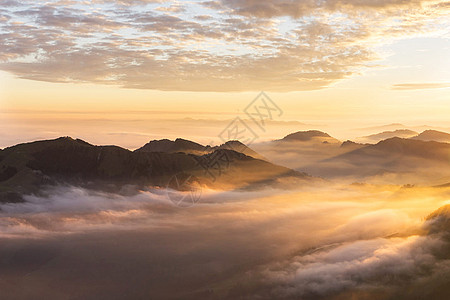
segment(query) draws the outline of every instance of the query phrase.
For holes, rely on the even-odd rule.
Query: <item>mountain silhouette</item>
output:
[[[228,141],[222,145],[213,147],[208,145],[204,146],[195,142],[179,138],[174,141],[168,140],[169,139],[155,140],[151,141],[140,148],[135,150],[137,152],[156,152],[175,153],[179,152],[188,154],[203,155],[211,153],[219,149],[226,149],[231,150],[242,153],[248,156],[259,159],[266,160],[263,156],[259,154],[241,142],[236,140]]]
[[[141,151],[142,152],[157,152],[174,153],[179,152],[195,154],[205,154],[206,147],[202,145],[185,139],[178,138],[174,141],[167,139],[157,140],[153,140],[143,146],[135,151],[137,152]]]

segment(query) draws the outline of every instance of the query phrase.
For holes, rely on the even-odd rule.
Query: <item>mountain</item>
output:
[[[20,194],[38,193],[43,185],[69,184],[118,192],[126,185],[133,185],[139,188],[152,187],[166,187],[173,176],[180,173],[193,175],[202,185],[212,188],[221,188],[228,189],[241,188],[263,182],[270,184],[283,177],[308,178],[305,174],[261,160],[246,155],[229,149],[219,149],[204,155],[197,155],[182,153],[151,152],[137,151],[133,152],[117,146],[95,146],[84,141],[67,137],[63,137],[53,140],[49,140],[20,144],[0,151],[0,201],[8,202],[21,200]]]
[[[406,138],[410,138],[417,135],[418,133],[414,131],[407,129],[398,129],[400,130],[389,131],[385,131],[380,133],[374,134],[360,138],[358,140],[366,142],[379,142],[379,141],[395,137]]]
[[[384,131],[404,129],[408,127],[403,124],[399,123],[390,123],[392,124],[387,124],[385,125],[368,127],[364,128],[359,128],[355,130],[364,131]]]
[[[259,154],[241,142],[236,140],[228,141],[220,146],[216,146],[212,147],[208,145],[206,146],[187,140],[181,139],[179,138],[173,141],[167,139],[159,140],[155,140],[151,141],[135,151],[138,152],[154,152],[177,153],[179,152],[189,154],[199,155],[203,155],[214,152],[219,149],[224,149],[231,150],[242,153],[248,156],[259,159],[266,160],[263,156]]]
[[[367,146],[367,144],[363,144],[351,141],[352,140],[346,140],[348,141],[344,141],[340,146],[340,148],[345,149],[348,153],[348,151],[352,151]]]
[[[251,157],[263,160],[267,160],[266,158],[258,153],[239,141],[235,140],[231,140],[233,141],[228,141],[225,143],[221,145],[216,147],[212,147],[212,150],[222,149],[233,150],[237,152],[239,152]]]
[[[267,142],[252,144],[252,148],[272,162],[298,170],[303,170],[304,167],[321,161],[356,149],[364,146],[364,145],[348,142],[343,143],[324,132],[316,130],[310,130],[308,131],[300,131],[287,135],[283,138]]]
[[[339,142],[339,141],[333,138],[328,134],[327,133],[316,130],[311,130],[307,131],[300,131],[290,134],[286,136],[282,139],[276,141],[281,142],[313,142],[311,141],[326,143],[335,143]]]
[[[409,125],[407,126],[403,124],[399,123],[388,124],[388,125],[368,127],[364,128],[359,128],[353,129],[357,132],[360,132],[360,136],[362,133],[366,136],[370,136],[375,132],[381,132],[381,133],[385,132],[394,131],[409,130],[417,132],[421,132],[430,130],[435,131],[449,132],[450,128],[446,127],[435,126],[425,125],[427,124],[421,125]],[[397,137],[408,138],[407,136],[403,136],[397,135]],[[359,141],[366,142],[363,138],[359,138]],[[391,137],[386,136],[387,139]]]
[[[431,141],[427,142],[418,140],[404,139],[396,137],[384,140],[374,145],[369,145],[322,161],[305,167],[305,171],[317,176],[334,177],[343,177],[348,176],[358,178],[365,178],[373,176],[386,176],[389,174],[404,176],[408,175],[415,180],[431,180],[435,179],[441,181],[450,178],[450,164],[449,160],[450,148],[450,144]],[[391,175],[385,178],[394,179]]]
[[[208,148],[208,153],[212,151],[209,146],[206,147],[202,145],[185,139],[178,138],[174,141],[166,139],[158,140],[153,140],[143,146],[135,151],[138,152],[156,152],[175,153],[179,152],[195,154],[199,155],[205,154],[205,150],[206,152]]]
[[[428,142],[406,139],[395,137],[381,141],[374,145],[370,145],[360,149],[341,155],[340,157],[351,160],[360,157],[370,157],[373,159],[377,158],[386,159],[386,155],[400,157],[407,157],[412,156],[427,159],[445,161],[448,157],[450,149],[450,145],[436,142]]]
[[[429,215],[428,215],[426,219],[429,231],[429,233],[441,233],[445,232],[446,233],[446,237],[449,241],[450,239],[450,205],[446,205],[442,207],[441,207],[433,212]],[[447,255],[448,257],[448,253],[447,251]]]
[[[341,178],[347,180],[375,180],[379,183],[420,184],[442,184],[450,181],[450,163],[449,159],[450,151],[450,144],[431,141],[423,141],[415,139],[394,137],[383,140],[375,144],[364,144],[351,141],[339,142],[326,133],[313,130],[309,131],[296,132],[286,136],[282,139],[252,145],[253,149],[275,163],[306,172],[312,175],[327,178]],[[412,131],[393,131],[385,134],[394,134],[399,133],[412,134]]]
[[[414,137],[411,138],[415,140],[428,141],[434,141],[439,142],[450,143],[450,134],[444,132],[433,130],[427,130]]]

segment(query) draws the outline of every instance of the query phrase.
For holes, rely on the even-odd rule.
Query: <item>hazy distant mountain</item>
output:
[[[316,130],[310,130],[308,131],[300,131],[290,134],[286,136],[283,139],[275,141],[278,142],[311,142],[316,141],[314,142],[331,143],[339,143],[339,141],[328,134],[324,132]]]
[[[392,124],[388,124],[379,126],[375,126],[363,128],[359,128],[358,130],[363,131],[389,131],[402,129],[406,129],[407,127],[406,125],[399,123],[390,123]]]
[[[417,132],[417,133],[430,130],[448,132],[450,131],[450,128],[446,127],[438,126],[434,126],[423,124],[425,125],[406,125],[399,123],[393,123],[387,125],[377,126],[362,128],[354,129],[357,131],[364,134],[365,136],[369,136],[375,133],[380,132],[398,131],[400,134],[402,130],[409,130]],[[408,136],[402,136],[399,134],[395,135],[395,136],[404,138],[408,138]],[[362,138],[360,138],[356,141],[367,142]],[[386,136],[387,139],[391,137]]]
[[[306,175],[229,149],[219,149],[204,155],[197,155],[182,153],[151,152],[139,151],[134,152],[115,146],[95,146],[81,140],[68,137],[22,144],[0,150],[0,201],[17,201],[21,199],[17,195],[23,193],[37,192],[42,185],[49,184],[66,183],[90,187],[117,191],[126,185],[135,185],[139,187],[154,186],[165,187],[172,176],[181,172],[192,174],[204,185],[216,188],[238,188],[262,182],[269,183],[283,177],[306,178]],[[181,141],[177,143],[193,147],[189,142]],[[158,146],[165,146],[163,141]]]
[[[237,140],[229,141],[219,146],[212,147],[208,145],[206,146],[187,140],[181,139],[179,138],[173,141],[167,139],[159,140],[155,140],[151,141],[139,149],[135,150],[137,152],[156,152],[175,153],[180,152],[188,154],[200,155],[204,155],[215,151],[219,149],[226,149],[231,150],[242,153],[246,155],[254,158],[266,160],[263,156],[259,154],[244,144]]]
[[[363,144],[359,144],[348,141],[343,143],[324,132],[316,130],[301,131],[290,134],[281,139],[251,145],[253,149],[274,163],[286,166],[298,170],[303,170],[303,167],[319,162],[325,159],[333,157],[356,149],[364,146]]]
[[[174,141],[166,139],[158,140],[153,140],[143,146],[135,151],[138,152],[140,151],[145,152],[156,152],[175,153],[179,152],[195,154],[201,154],[201,155],[205,154],[206,149],[208,149],[208,154],[211,150],[210,146],[209,148],[202,145],[185,139],[178,138]]]
[[[340,147],[341,149],[345,149],[347,152],[362,148],[363,147],[367,146],[367,144],[364,144],[355,142],[348,140],[342,143]]]
[[[404,138],[410,138],[417,135],[419,133],[408,129],[398,129],[400,130],[389,131],[385,131],[380,133],[374,134],[360,138],[358,140],[370,143],[371,142],[379,142],[379,141],[395,137]]]
[[[433,130],[427,130],[414,137],[412,137],[412,139],[426,141],[432,141],[450,143],[450,134],[444,132]]]
[[[432,178],[445,180],[445,178],[450,178],[450,165],[449,160],[450,144],[431,141],[422,141],[409,139],[395,138],[391,138],[382,141],[374,145],[369,145],[344,154],[339,155],[305,167],[305,171],[317,176],[333,177],[348,176],[358,177],[379,176],[389,174],[408,174],[417,179],[415,180],[427,179],[431,180]]]
[[[329,178],[343,178],[351,180],[370,180],[375,179],[382,183],[399,183],[404,184],[409,183],[442,184],[450,181],[449,144],[430,141],[424,141],[395,137],[383,140],[375,144],[366,144],[349,141],[341,143],[326,133],[313,130],[293,133],[280,140],[256,144],[252,146],[257,152],[262,154],[272,162],[306,172],[314,176]],[[414,132],[407,130],[401,131],[384,132],[376,138],[393,134],[413,134]],[[438,135],[434,133],[430,137],[438,138],[446,135]],[[325,139],[331,142],[324,143]]]
[[[433,160],[444,160],[448,159],[448,154],[450,150],[450,146],[444,143],[432,142],[428,142],[406,139],[396,137],[384,140],[374,145],[370,145],[360,149],[341,155],[340,158],[351,159],[355,159],[362,156],[369,156],[373,158],[379,157],[386,160],[386,154],[402,157],[413,156]]]

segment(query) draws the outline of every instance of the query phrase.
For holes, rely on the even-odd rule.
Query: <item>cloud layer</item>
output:
[[[362,288],[371,291],[383,288],[395,288],[406,283],[417,279],[417,277],[430,275],[437,267],[438,261],[432,253],[443,247],[443,243],[438,237],[423,237],[413,236],[407,238],[377,239],[355,242],[305,255],[296,257],[286,266],[281,270],[271,270],[266,273],[268,277],[279,284],[273,289],[273,295],[279,295],[283,298],[294,299],[298,297],[325,297],[339,294],[346,290],[358,288]],[[448,268],[450,263],[445,262]]]
[[[0,285],[6,298],[28,299],[37,295],[52,298],[78,297],[82,299],[151,297],[161,299],[177,298],[191,299],[348,299],[352,297],[367,299],[408,299],[418,295],[425,299],[438,299],[435,294],[448,295],[446,279],[450,273],[448,229],[448,219],[440,219],[433,215],[427,226],[423,226],[422,218],[448,201],[448,189],[428,188],[396,189],[392,186],[380,187],[335,186],[328,184],[317,187],[302,187],[301,191],[264,190],[251,192],[206,192],[198,205],[185,209],[176,208],[162,190],[153,190],[130,195],[124,190],[121,195],[96,192],[69,186],[54,187],[43,191],[41,195],[28,195],[26,203],[0,204],[0,270]]]
[[[292,91],[318,89],[358,73],[370,66],[380,57],[373,47],[388,42],[393,39],[440,32],[448,25],[448,6],[442,1],[397,0],[373,1],[292,1],[285,0],[269,1],[237,0],[181,2],[177,1],[95,1],[92,5],[79,1],[50,1],[43,3],[32,1],[10,1],[3,1],[0,11],[0,69],[28,79],[53,82],[84,82],[119,85],[130,88],[201,91],[236,91],[253,90]]]

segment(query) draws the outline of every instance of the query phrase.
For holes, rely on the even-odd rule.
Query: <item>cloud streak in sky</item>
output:
[[[446,88],[450,87],[450,83],[405,83],[403,84],[396,84],[392,86],[392,89],[397,90],[410,90],[429,89],[437,89]]]

